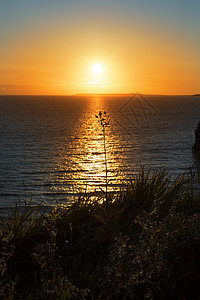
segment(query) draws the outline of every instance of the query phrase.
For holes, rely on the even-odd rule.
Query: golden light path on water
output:
[[[124,168],[127,162],[130,158],[125,156],[125,151],[124,150],[128,145],[117,119],[117,112],[112,111],[110,112],[112,105],[107,105],[108,103],[104,97],[96,96],[90,98],[87,105],[81,113],[81,116],[74,125],[72,130],[70,140],[67,136],[65,141],[59,151],[57,162],[55,164],[55,172],[51,174],[52,190],[57,193],[66,192],[70,198],[69,190],[73,195],[84,192],[97,194],[102,191],[105,191],[106,178],[105,173],[105,155],[104,148],[102,127],[95,116],[101,111],[106,111],[110,116],[110,123],[106,130],[106,146],[108,169],[108,178],[109,182],[108,187],[108,191],[119,191],[122,185],[122,181],[124,180]],[[138,148],[138,142],[137,140],[134,147]],[[136,164],[137,157],[135,157],[134,159]]]

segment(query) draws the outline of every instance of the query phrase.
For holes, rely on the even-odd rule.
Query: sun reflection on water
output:
[[[79,186],[83,185],[83,181],[87,187],[87,191],[90,192],[95,190],[98,191],[102,189],[105,184],[105,161],[102,129],[94,115],[103,109],[103,105],[101,97],[96,96],[91,100],[89,109],[83,115],[80,121],[77,139],[77,143],[72,154],[72,158],[78,170],[82,170],[85,178],[79,178],[78,182]],[[106,134],[106,146],[107,150],[108,170],[116,164],[114,154],[112,150],[112,142],[111,131],[107,127]],[[112,179],[111,172],[108,172],[109,179]],[[77,156],[80,158],[77,160]]]
[[[55,169],[51,176],[52,186],[51,190],[57,194],[60,193],[65,193],[68,198],[72,195],[79,194],[83,192],[92,193],[100,193],[105,190],[106,181],[105,162],[105,158],[102,128],[95,116],[100,111],[105,111],[110,114],[109,108],[104,98],[99,96],[93,96],[90,100],[80,116],[76,121],[70,137],[66,137],[66,140],[62,147],[59,151],[58,158]],[[121,173],[125,157],[122,155],[124,143],[120,134],[120,130],[115,123],[112,113],[110,119],[110,124],[106,129],[106,144],[108,173],[108,191],[115,191],[120,189],[122,181],[120,180],[124,177]]]

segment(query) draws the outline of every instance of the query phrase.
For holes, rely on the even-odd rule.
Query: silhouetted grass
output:
[[[31,201],[26,203],[25,207],[18,203],[12,213],[0,223],[0,247],[1,251],[0,266],[0,299],[166,299],[197,299],[200,295],[200,195],[197,191],[193,175],[189,171],[182,175],[172,184],[165,170],[150,172],[146,172],[142,168],[140,173],[127,183],[126,187],[118,194],[105,193],[106,201],[102,197],[92,198],[86,194],[80,197],[74,204],[67,208],[55,208],[48,212],[43,210],[42,203],[35,207],[31,207]]]

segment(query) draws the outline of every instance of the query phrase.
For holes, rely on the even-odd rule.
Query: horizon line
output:
[[[134,92],[132,93],[82,93],[64,94],[0,94],[0,96],[55,96],[59,97],[72,96],[124,96],[137,95],[156,96],[200,96],[200,93],[180,94],[164,94],[158,93],[160,94],[154,93],[144,93]]]

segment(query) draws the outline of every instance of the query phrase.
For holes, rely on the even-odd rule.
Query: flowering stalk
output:
[[[101,124],[103,133],[104,148],[105,162],[105,173],[106,189],[106,205],[108,201],[108,192],[107,194],[108,186],[108,166],[107,159],[106,142],[106,128],[109,124],[109,116],[105,111],[103,112],[99,111],[99,113],[100,114],[96,115],[96,119],[97,118],[99,123]]]

